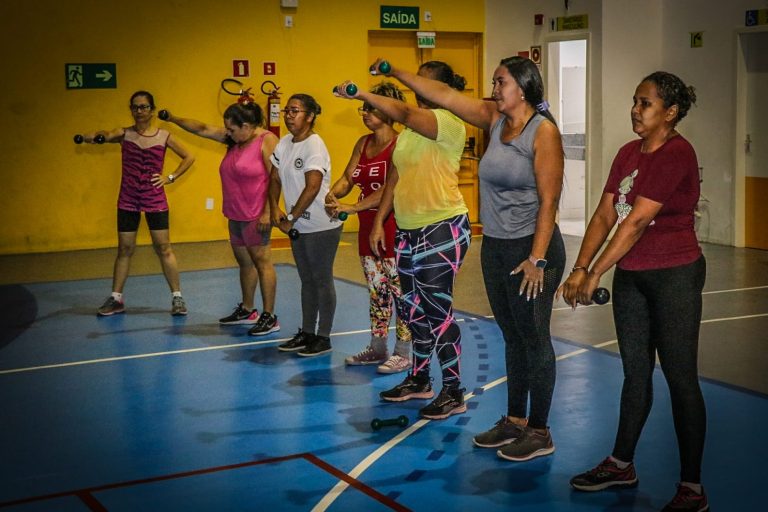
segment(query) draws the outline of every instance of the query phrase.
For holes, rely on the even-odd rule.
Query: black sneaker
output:
[[[701,494],[697,493],[692,489],[679,483],[677,487],[677,492],[672,501],[668,503],[662,511],[663,512],[689,511],[694,512],[705,512],[709,510],[708,501],[703,489]]]
[[[280,330],[280,326],[275,315],[265,312],[263,312],[255,324],[248,332],[249,335],[254,336],[263,336]]]
[[[544,435],[529,427],[522,427],[520,436],[497,451],[497,455],[501,458],[517,462],[522,462],[535,458],[552,454],[556,450],[549,430],[548,428]]]
[[[633,463],[630,463],[625,469],[620,469],[610,457],[604,460],[596,467],[586,472],[573,477],[570,481],[570,485],[578,490],[585,491],[599,491],[613,486],[634,487],[638,485],[638,480]]]
[[[231,314],[225,317],[219,319],[219,324],[224,325],[246,325],[255,324],[260,315],[256,309],[251,311],[243,307],[243,303],[239,303]]]
[[[476,446],[484,448],[494,448],[503,446],[513,441],[522,435],[522,427],[509,420],[508,416],[504,415],[490,430],[479,434],[473,437],[473,442]]]
[[[455,414],[466,412],[467,408],[464,402],[464,388],[443,388],[437,398],[432,402],[426,406],[420,409],[419,413],[421,417],[431,419],[443,419]]]
[[[293,352],[301,350],[306,348],[308,342],[311,335],[299,329],[297,333],[293,337],[293,338],[281,344],[277,347],[279,351]]]
[[[395,402],[404,401],[411,399],[428,399],[433,397],[434,393],[431,386],[431,379],[428,377],[419,377],[409,373],[401,383],[389,390],[381,392],[379,395],[382,400]]]
[[[297,352],[298,355],[304,357],[310,357],[317,356],[328,353],[332,351],[331,343],[329,337],[315,335],[311,335],[307,341],[307,344],[305,348]]]

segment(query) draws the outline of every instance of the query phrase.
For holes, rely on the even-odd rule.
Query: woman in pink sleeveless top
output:
[[[83,136],[83,141],[90,143],[120,143],[122,150],[122,175],[117,214],[118,252],[114,266],[112,293],[97,311],[100,316],[109,316],[125,312],[123,289],[129,273],[130,261],[135,249],[138,226],[143,211],[149,228],[153,246],[160,260],[163,272],[172,293],[171,314],[176,315],[187,315],[187,308],[181,294],[180,281],[176,258],[170,243],[169,230],[169,209],[164,188],[184,174],[194,161],[194,157],[165,130],[159,129],[154,125],[155,103],[152,94],[146,91],[138,91],[131,96],[130,108],[134,121],[134,126],[106,131],[97,131]],[[163,170],[166,148],[169,148],[182,159],[173,173],[164,175]]]
[[[242,299],[231,314],[218,320],[221,325],[250,325],[249,335],[260,336],[281,330],[274,311],[276,290],[276,275],[271,256],[271,232],[270,213],[267,197],[269,182],[269,159],[278,140],[274,134],[263,128],[264,115],[260,106],[253,102],[231,104],[224,112],[224,127],[212,126],[196,120],[178,117],[168,112],[167,120],[194,134],[226,144],[228,148],[220,166],[223,202],[222,211],[228,222],[231,248],[238,263]],[[259,283],[264,307],[260,315],[254,305],[254,294]]]

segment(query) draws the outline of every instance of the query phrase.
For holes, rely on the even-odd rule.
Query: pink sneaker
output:
[[[377,368],[378,373],[387,374],[393,374],[408,370],[412,365],[410,358],[401,356],[402,355],[394,354],[390,357]]]

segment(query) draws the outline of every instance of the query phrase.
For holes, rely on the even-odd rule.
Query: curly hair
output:
[[[383,81],[373,86],[370,90],[371,93],[378,95],[387,97],[401,101],[405,101],[405,98],[402,92],[394,83]]]
[[[678,106],[678,113],[673,125],[675,125],[685,117],[690,109],[696,102],[695,88],[692,86],[687,86],[680,78],[673,74],[662,71],[657,71],[643,78],[642,82],[650,82],[655,85],[659,96],[664,101],[664,107],[668,108],[674,105]]]

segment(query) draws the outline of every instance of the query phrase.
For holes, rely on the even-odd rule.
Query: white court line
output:
[[[291,338],[282,338],[273,340],[249,342],[244,343],[170,351],[114,357],[90,360],[78,361],[4,370],[0,370],[0,375],[67,367],[127,360],[206,351],[259,345],[286,341]],[[767,286],[762,286],[703,292],[703,295],[710,294],[728,293],[764,289],[768,288]],[[757,317],[768,316],[768,314],[757,314],[753,315],[704,320],[700,323],[708,323],[724,321],[748,319]],[[369,332],[368,328],[331,334],[332,337]],[[560,308],[553,308],[553,311],[564,311],[573,309],[569,306]],[[486,315],[482,318],[493,319],[494,315]],[[599,307],[599,305],[593,304],[585,307]],[[457,319],[459,323],[465,319]],[[602,345],[595,345],[596,348]]]
[[[17,373],[48,369],[68,367],[110,362],[163,356],[216,350],[243,347],[261,345],[286,341],[292,338],[282,338],[278,339],[266,340],[214,346],[150,353],[121,356],[89,360],[78,361],[12,369],[0,370],[0,375]],[[339,336],[362,333],[368,333],[371,329],[363,329],[330,334],[332,336]]]
[[[755,290],[768,288],[768,285],[764,286],[761,286],[742,288],[722,290],[718,290],[703,292],[702,295],[737,292]]]
[[[405,430],[401,432],[389,441],[383,444],[352,469],[347,475],[356,479],[380,458],[406,438],[427,424],[431,420],[421,419]],[[313,508],[311,512],[324,512],[350,485],[341,479]],[[705,320],[700,323],[705,323],[743,319],[768,316],[768,313],[762,314]],[[589,348],[582,348],[558,356],[555,360],[560,361],[589,352]],[[484,392],[507,381],[506,375],[481,387]],[[594,345],[590,348],[603,348],[617,343],[616,338],[605,342]],[[465,402],[475,397],[474,393],[467,393],[465,397]]]
[[[742,288],[721,290],[717,290],[702,292],[702,295],[706,295],[727,293],[731,293],[747,291],[764,289],[768,289],[768,285],[764,285],[766,286],[761,286]],[[553,308],[553,311],[561,311],[572,310],[573,308],[569,306],[561,307]],[[600,306],[596,304],[592,304],[587,306],[579,306],[582,307],[587,307]],[[493,318],[491,315],[486,318]]]
[[[380,458],[406,438],[433,420],[425,419],[420,419],[410,427],[399,433],[389,441],[383,444],[364,459],[348,473],[349,476],[356,479]],[[324,512],[350,485],[345,481],[341,480],[313,507],[311,512]],[[507,376],[495,380],[481,387],[484,392],[506,382]],[[555,359],[561,362],[561,360],[588,352],[588,349],[579,349],[559,356]],[[475,397],[474,393],[468,393],[464,396],[465,402]],[[615,339],[607,344],[615,342]]]

